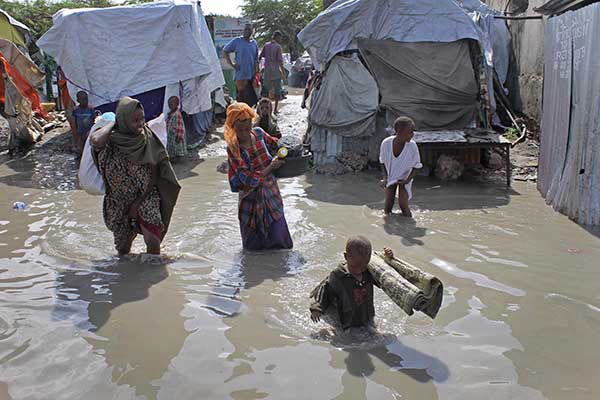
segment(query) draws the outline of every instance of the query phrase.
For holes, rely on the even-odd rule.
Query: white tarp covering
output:
[[[600,225],[600,73],[600,46],[598,40],[600,36],[600,3],[595,3],[573,12],[569,12],[549,19],[546,25],[544,52],[544,87],[538,188],[550,205],[583,225]]]
[[[221,65],[207,25],[200,7],[196,7],[196,11],[200,30],[201,40],[200,44],[204,55],[211,69],[210,73],[206,76],[193,78],[182,82],[181,86],[176,83],[167,86],[165,92],[165,107],[168,108],[168,97],[175,95],[179,95],[181,88],[181,102],[182,110],[188,114],[191,115],[210,110],[212,106],[211,93],[216,90],[222,88],[225,84],[224,78]],[[169,113],[165,108],[165,116]]]
[[[183,81],[208,75],[212,72],[213,59],[208,57],[206,50],[213,46],[208,53],[215,52],[208,30],[202,30],[198,19],[202,13],[198,3],[181,0],[172,0],[140,5],[94,9],[60,10],[53,18],[54,25],[37,43],[42,50],[55,58],[69,79],[89,92],[90,104],[97,105],[118,101],[123,95],[134,95]],[[75,93],[80,89],[71,85],[69,93]]]
[[[373,39],[386,39],[402,42],[452,42],[462,39],[472,39],[481,41],[483,33],[465,10],[452,0],[339,0],[311,22],[298,36],[301,43],[309,52],[317,68],[332,59],[340,51],[356,49],[355,38]]]

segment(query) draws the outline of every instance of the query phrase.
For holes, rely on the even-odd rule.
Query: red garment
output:
[[[38,115],[47,120],[50,120],[49,115],[45,112],[41,106],[41,101],[39,95],[33,86],[29,83],[27,79],[23,77],[19,71],[7,61],[3,54],[0,51],[0,61],[3,65],[6,72],[10,77],[22,96],[28,99],[31,103],[34,114]],[[0,79],[0,102],[5,103],[5,90],[4,79]]]
[[[58,75],[58,84],[60,92],[60,94],[64,109],[67,110],[71,102],[72,104],[72,100],[70,96],[67,84],[67,80],[66,80],[63,72],[61,71]]]

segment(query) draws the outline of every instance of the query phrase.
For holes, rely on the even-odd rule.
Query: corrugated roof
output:
[[[539,7],[533,10],[537,12],[546,15],[557,15],[567,11],[574,10],[596,2],[599,2],[600,0],[551,0]]]

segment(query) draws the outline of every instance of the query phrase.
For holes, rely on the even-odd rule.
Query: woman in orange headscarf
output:
[[[293,244],[284,215],[282,198],[275,178],[272,172],[283,165],[283,161],[270,155],[267,149],[267,143],[276,143],[276,140],[267,134],[260,128],[252,128],[253,121],[256,117],[254,110],[244,103],[234,103],[227,109],[227,119],[225,125],[225,139],[228,145],[229,181],[232,192],[239,192],[239,218],[241,234],[244,248],[249,250],[288,249],[292,248]]]

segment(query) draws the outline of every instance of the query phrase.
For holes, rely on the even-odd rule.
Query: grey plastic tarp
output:
[[[556,209],[583,224],[590,225],[600,225],[600,73],[600,46],[598,40],[600,36],[600,3],[596,3],[573,12],[569,12],[549,19],[546,26],[544,53],[545,63],[543,109],[538,188],[548,203]]]
[[[338,0],[303,29],[298,36],[301,43],[309,52],[315,66],[319,68],[330,60],[339,52],[350,49],[356,49],[356,38],[373,39],[388,39],[400,42],[452,42],[462,39],[471,39],[482,41],[483,33],[467,12],[452,0]],[[490,55],[492,49],[485,49]]]
[[[358,40],[359,48],[376,79],[381,92],[381,103],[388,111],[388,122],[392,122],[397,116],[405,115],[414,119],[418,128],[423,130],[465,128],[473,123],[478,107],[478,87],[470,56],[469,43],[465,40],[449,43],[399,43],[394,41],[372,40]]]
[[[319,90],[312,99],[309,116],[310,121],[313,126],[324,128],[334,134],[345,137],[371,136],[375,128],[375,118],[378,107],[379,93],[376,82],[355,53],[349,57],[339,56],[333,59],[325,73],[323,81]]]

